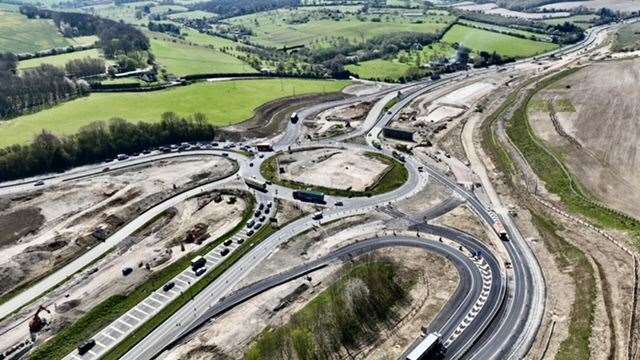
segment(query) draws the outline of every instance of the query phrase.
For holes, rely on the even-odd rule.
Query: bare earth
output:
[[[284,168],[285,172],[279,175],[284,179],[311,185],[345,190],[350,189],[354,191],[364,191],[386,173],[389,166],[379,160],[366,156],[364,152],[356,152],[334,148],[311,150],[282,155],[279,159],[279,166]]]
[[[640,108],[640,89],[637,85],[640,80],[640,59],[598,63],[581,70],[547,89],[537,96],[534,101],[546,101],[552,98],[557,112],[563,108],[557,105],[559,101],[570,101],[576,111],[558,112],[558,120],[564,131],[573,137],[581,144],[582,148],[572,145],[556,131],[546,111],[540,111],[539,106],[530,110],[530,121],[536,133],[546,141],[566,155],[566,163],[588,191],[604,202],[633,216],[640,217],[640,178],[637,173],[640,166],[640,123],[637,115]]]

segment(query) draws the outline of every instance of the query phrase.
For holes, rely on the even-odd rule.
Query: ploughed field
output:
[[[640,217],[640,181],[637,176],[640,165],[640,126],[637,115],[639,107],[640,90],[637,85],[640,80],[640,60],[627,60],[592,65],[577,72],[548,87],[533,98],[528,108],[529,120],[535,133],[553,147],[563,158],[571,171],[588,192],[609,205],[636,217]],[[556,112],[557,122],[555,126],[550,116],[552,110]]]

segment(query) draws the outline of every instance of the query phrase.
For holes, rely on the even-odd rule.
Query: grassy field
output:
[[[70,41],[62,36],[52,22],[48,20],[31,20],[24,16],[18,13],[5,11],[0,11],[0,51],[19,53],[34,52],[47,49],[71,45]]]
[[[139,286],[127,296],[123,295],[116,295],[109,298],[99,304],[40,347],[30,356],[30,360],[42,360],[61,359],[75,349],[80,342],[90,338],[102,329],[132,308],[164,284],[176,276],[190,265],[190,261],[197,255],[204,255],[233,235],[244,228],[246,221],[251,218],[255,204],[255,199],[250,195],[246,195],[247,206],[243,213],[242,221],[230,231],[192,254],[186,254],[170,265],[155,273],[144,283]],[[213,274],[217,274],[217,270],[210,273],[197,284],[190,288],[186,294],[190,295],[197,287],[201,290],[207,279]],[[170,309],[177,310],[180,297],[168,305],[160,314]],[[228,268],[227,262],[232,258],[228,257],[218,268]],[[191,298],[187,295],[187,301]],[[156,319],[158,315],[151,320]],[[258,233],[253,237],[257,237]]]
[[[301,309],[292,315],[291,319],[283,326],[265,329],[244,356],[244,360],[279,359],[309,359],[330,358],[344,348],[355,348],[363,342],[371,342],[379,336],[379,329],[385,322],[392,321],[397,315],[397,306],[407,301],[407,290],[410,286],[401,284],[395,265],[388,260],[371,260],[358,262],[345,270],[340,279],[319,294]],[[352,290],[354,282],[360,285],[357,292]],[[321,353],[324,357],[317,357]]]
[[[198,111],[206,114],[210,122],[220,127],[241,122],[251,117],[255,108],[269,101],[288,96],[312,93],[332,92],[339,91],[351,82],[347,81],[315,80],[286,79],[269,79],[265,80],[244,80],[207,83],[202,83],[160,91],[140,93],[97,93],[56,106],[52,108],[6,121],[0,122],[0,147],[18,143],[26,143],[44,128],[58,134],[71,134],[90,122],[109,119],[113,117],[120,117],[133,121],[159,121],[163,112],[172,111],[185,116]]]
[[[48,56],[44,57],[25,60],[19,62],[18,69],[23,70],[31,68],[36,67],[42,64],[48,64],[64,68],[65,64],[71,60],[75,59],[79,59],[88,57],[95,58],[103,58],[102,53],[97,49],[90,49],[88,50],[80,51],[55,55]]]
[[[458,43],[475,51],[486,51],[491,52],[495,51],[500,55],[518,58],[528,57],[556,49],[557,45],[550,43],[535,41],[502,34],[486,30],[468,27],[456,24],[444,35],[442,41],[452,44]]]
[[[213,18],[217,17],[217,15],[213,13],[199,10],[194,10],[196,11],[189,11],[178,13],[176,13],[168,15],[168,18],[173,19],[196,19],[209,18]]]
[[[584,29],[588,28],[593,26],[593,21],[598,19],[598,15],[573,15],[573,16],[562,18],[545,19],[541,21],[547,24],[556,25],[562,24],[566,22],[569,22]]]
[[[367,79],[390,79],[395,80],[405,75],[410,66],[399,62],[395,60],[375,59],[372,60],[361,62],[357,64],[351,64],[346,66],[347,70],[358,75],[360,78]]]
[[[640,23],[634,23],[632,24],[627,24],[623,26],[616,32],[612,46],[614,51],[632,51],[640,49]]]
[[[151,50],[156,57],[157,62],[167,69],[168,72],[179,76],[193,74],[222,73],[256,73],[257,71],[250,66],[234,56],[207,47],[193,46],[179,41],[173,42],[159,38],[151,39]]]
[[[398,15],[371,15],[360,20],[354,15],[347,14],[339,22],[305,10],[277,10],[228,19],[231,24],[246,26],[252,30],[253,34],[250,38],[253,42],[266,46],[279,47],[297,45],[304,45],[312,47],[330,47],[333,40],[346,39],[353,42],[360,42],[378,35],[407,31],[433,33],[443,30],[454,18],[449,15],[431,15],[423,17],[420,24]],[[309,16],[308,21],[295,24],[289,23],[292,19]],[[377,23],[375,19],[381,20]]]
[[[544,34],[540,34],[529,31],[503,26],[487,23],[463,19],[459,19],[457,23],[464,25],[468,25],[496,32],[504,33],[521,35],[530,38],[534,38],[537,40],[550,42],[551,40],[550,36]]]

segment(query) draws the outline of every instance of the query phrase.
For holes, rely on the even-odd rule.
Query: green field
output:
[[[213,18],[217,17],[217,15],[213,13],[199,10],[194,10],[196,11],[189,11],[171,14],[167,16],[168,18],[173,19],[196,19],[209,18]]]
[[[556,44],[530,40],[502,34],[486,30],[468,27],[456,24],[445,34],[442,40],[450,44],[457,43],[476,51],[497,52],[499,55],[520,58],[532,56],[558,48]]]
[[[457,23],[464,25],[469,25],[472,27],[476,27],[496,32],[526,36],[527,38],[534,39],[547,42],[551,41],[550,36],[529,31],[503,26],[487,23],[477,21],[473,21],[464,19],[459,19]]]
[[[156,57],[157,62],[167,69],[168,72],[179,76],[194,74],[221,73],[256,73],[257,71],[241,60],[233,56],[207,47],[195,46],[190,45],[177,40],[174,42],[161,38],[155,38],[151,40],[151,50]]]
[[[389,79],[396,80],[405,75],[410,66],[393,60],[377,59],[366,61],[356,64],[351,64],[345,67],[349,71],[356,74],[361,78],[366,79]]]
[[[573,15],[573,16],[561,18],[555,18],[540,20],[546,24],[557,25],[562,24],[566,22],[569,22],[584,29],[588,28],[593,26],[593,22],[599,18],[597,15]]]
[[[95,58],[103,58],[102,53],[97,49],[91,49],[87,50],[48,56],[20,61],[18,65],[18,69],[23,70],[36,67],[42,64],[49,64],[63,68],[68,61],[75,59],[79,59],[88,57]]]
[[[43,129],[47,129],[57,134],[70,134],[75,132],[81,127],[93,121],[107,120],[113,117],[120,117],[133,121],[159,121],[162,113],[172,111],[182,115],[187,115],[197,112],[206,114],[210,122],[220,126],[224,126],[241,122],[251,117],[255,108],[269,101],[288,96],[312,93],[332,92],[339,91],[351,82],[344,81],[286,79],[288,80],[270,79],[266,80],[245,80],[202,83],[160,91],[140,93],[96,93],[89,96],[61,104],[52,108],[11,120],[0,122],[0,147],[18,143],[25,143],[31,140],[33,136]]]
[[[612,47],[614,51],[632,51],[640,49],[640,23],[633,23],[631,24],[627,24],[621,27],[615,34],[613,42]]]
[[[213,46],[217,51],[224,48],[226,52],[234,56],[244,56],[251,55],[246,52],[236,49],[240,46],[249,46],[238,42],[237,42],[218,36],[204,34],[189,28],[183,28],[182,33],[185,37],[186,41],[193,43],[197,45],[208,46],[206,47]]]
[[[354,15],[348,14],[338,21],[324,17],[320,14],[304,10],[275,10],[228,19],[231,24],[244,26],[250,28],[253,33],[249,40],[261,45],[275,47],[298,45],[304,45],[312,47],[324,47],[331,46],[332,42],[341,39],[345,39],[354,42],[360,42],[379,35],[407,31],[429,33],[435,33],[444,29],[455,17],[448,15],[429,15],[419,19],[408,19],[399,15],[368,15],[361,20]],[[308,21],[303,23],[291,24],[291,20],[309,16]],[[421,19],[421,23],[415,22]],[[377,23],[375,19],[381,20]]]
[[[27,53],[54,48],[68,46],[72,44],[69,40],[63,37],[53,23],[48,20],[31,20],[24,16],[18,13],[5,11],[0,11],[0,51],[18,53]]]

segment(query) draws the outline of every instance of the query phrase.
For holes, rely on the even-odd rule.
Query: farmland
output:
[[[170,73],[180,76],[191,74],[218,73],[252,73],[257,72],[251,66],[231,55],[207,47],[193,46],[180,41],[172,42],[166,39],[160,38],[153,38],[151,41],[151,50],[155,54],[157,62],[161,64]]]
[[[42,64],[48,64],[63,68],[68,61],[75,59],[79,59],[88,57],[95,58],[102,58],[103,56],[101,52],[97,49],[91,49],[80,51],[49,56],[24,60],[19,62],[18,69],[23,70],[36,67]]]
[[[197,112],[204,113],[214,125],[225,126],[241,122],[251,117],[255,108],[269,101],[288,96],[312,93],[332,92],[339,91],[349,83],[348,81],[288,80],[269,79],[271,80],[251,80],[208,83],[200,83],[189,86],[154,92],[140,93],[99,93],[65,103],[49,109],[0,123],[0,146],[26,142],[43,129],[47,129],[57,134],[70,134],[92,121],[107,120],[113,117],[121,117],[133,121],[159,121],[162,113],[172,111],[185,116]]]
[[[69,40],[64,38],[58,31],[52,22],[47,20],[31,20],[21,14],[13,12],[0,11],[0,49],[3,51],[8,51],[16,53],[34,52],[47,49],[67,46],[72,44]]]
[[[631,51],[640,49],[640,24],[636,23],[628,24],[624,26],[617,32],[616,32],[612,46],[613,50],[618,51]]]
[[[376,59],[346,66],[346,69],[353,73],[357,74],[360,78],[369,79],[397,79],[405,75],[410,66],[399,62],[391,60]]]
[[[355,42],[361,42],[379,35],[408,31],[428,33],[435,33],[444,29],[453,20],[453,16],[441,14],[428,15],[422,18],[409,21],[405,16],[391,14],[370,16],[357,18],[355,15],[345,14],[337,21],[318,13],[313,13],[303,10],[277,10],[234,18],[229,20],[232,25],[248,27],[254,34],[248,38],[253,42],[265,46],[276,47],[300,45],[306,45],[317,48],[327,47],[339,39]]]
[[[494,51],[503,56],[519,58],[531,56],[550,51],[557,48],[555,44],[525,39],[481,29],[478,29],[456,24],[443,36],[443,41],[451,44],[456,43],[463,45],[475,51],[483,51],[492,52]]]

